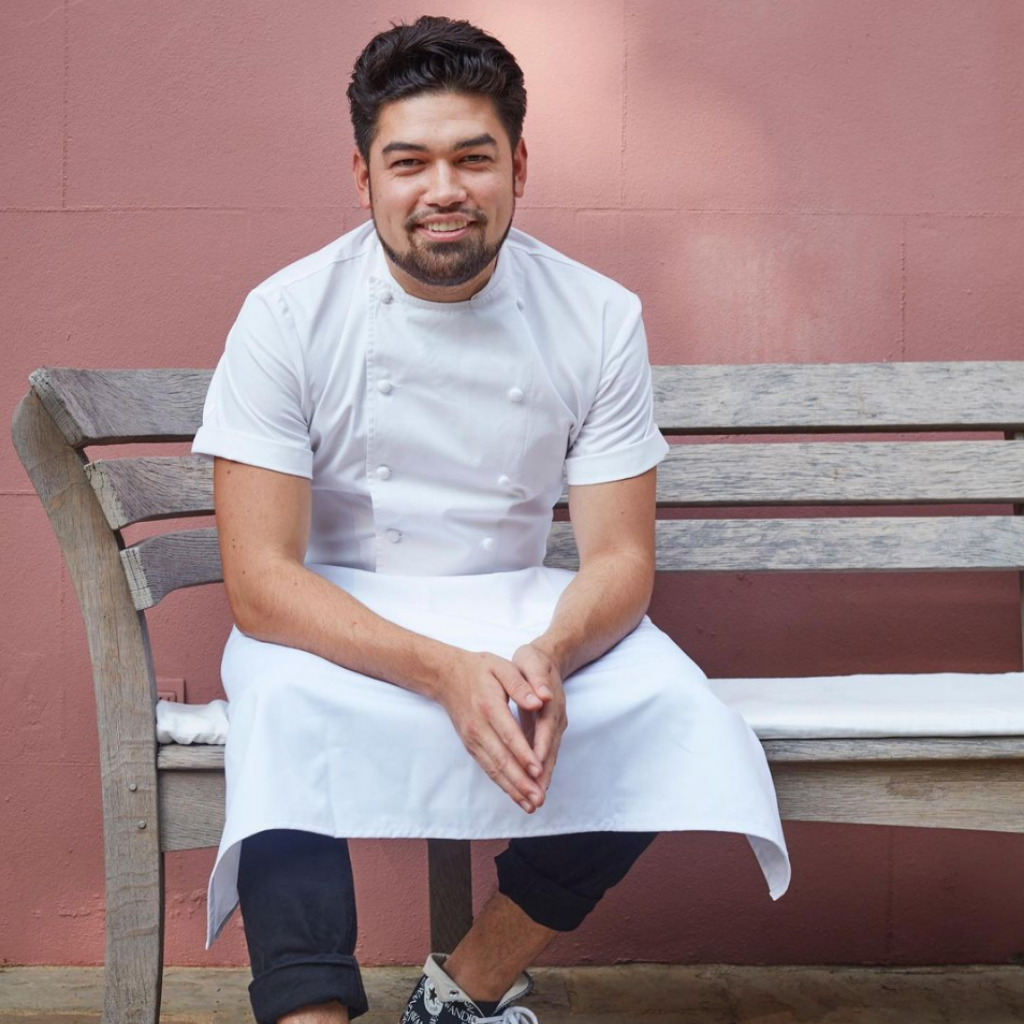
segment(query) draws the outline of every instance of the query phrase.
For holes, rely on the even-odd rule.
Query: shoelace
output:
[[[475,1017],[476,1024],[539,1024],[538,1018],[532,1010],[523,1006],[509,1006],[499,1016],[483,1017]]]

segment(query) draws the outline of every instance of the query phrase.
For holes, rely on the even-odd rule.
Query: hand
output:
[[[538,693],[550,692],[551,696],[540,708],[520,710],[520,720],[525,736],[530,743],[535,755],[542,763],[543,770],[536,780],[545,793],[549,787],[564,730],[567,726],[565,695],[560,671],[552,658],[540,648],[529,643],[517,649],[512,658],[512,664],[516,665]]]
[[[542,776],[544,766],[535,755],[508,703],[510,696],[523,712],[543,706],[549,691],[538,692],[525,675],[510,661],[488,652],[471,652],[458,649],[450,662],[438,699],[447,712],[465,747],[492,780],[529,814],[544,801],[544,791],[527,772]]]

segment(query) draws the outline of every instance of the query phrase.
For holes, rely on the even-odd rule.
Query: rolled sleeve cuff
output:
[[[607,452],[567,458],[565,463],[567,484],[572,485],[582,485],[600,483],[629,478],[643,473],[660,463],[669,450],[669,445],[660,433],[655,433],[627,447]]]
[[[313,454],[309,449],[238,432],[203,426],[196,433],[191,449],[192,453],[211,457],[215,456],[312,480]]]

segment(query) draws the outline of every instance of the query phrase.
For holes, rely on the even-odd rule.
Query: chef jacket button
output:
[[[378,382],[377,387],[378,391],[383,394],[389,394],[393,388],[393,383],[389,380],[382,380]]]
[[[390,304],[393,300],[394,296],[390,289],[384,289],[381,294],[380,298],[382,303],[386,304]]]
[[[517,298],[516,303],[517,307],[522,311],[525,307],[525,303],[521,298]]]
[[[402,535],[400,531],[392,528],[387,530],[385,533],[387,540],[393,543],[397,543],[401,541]]]
[[[507,488],[512,484],[511,478],[507,475],[502,474],[498,479],[498,484],[503,488]]]
[[[524,393],[519,387],[514,387],[508,390],[508,398],[513,402],[522,402],[524,397]]]
[[[493,537],[487,536],[481,541],[481,545],[484,549],[489,551],[493,549],[495,545],[495,541]]]
[[[385,465],[377,466],[376,473],[377,479],[386,480],[391,476],[391,471],[389,467]]]

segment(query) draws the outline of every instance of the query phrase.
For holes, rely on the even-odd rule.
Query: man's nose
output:
[[[464,202],[467,197],[466,189],[462,183],[456,170],[443,162],[438,162],[431,171],[427,191],[424,197],[424,201],[432,205],[447,206]]]

